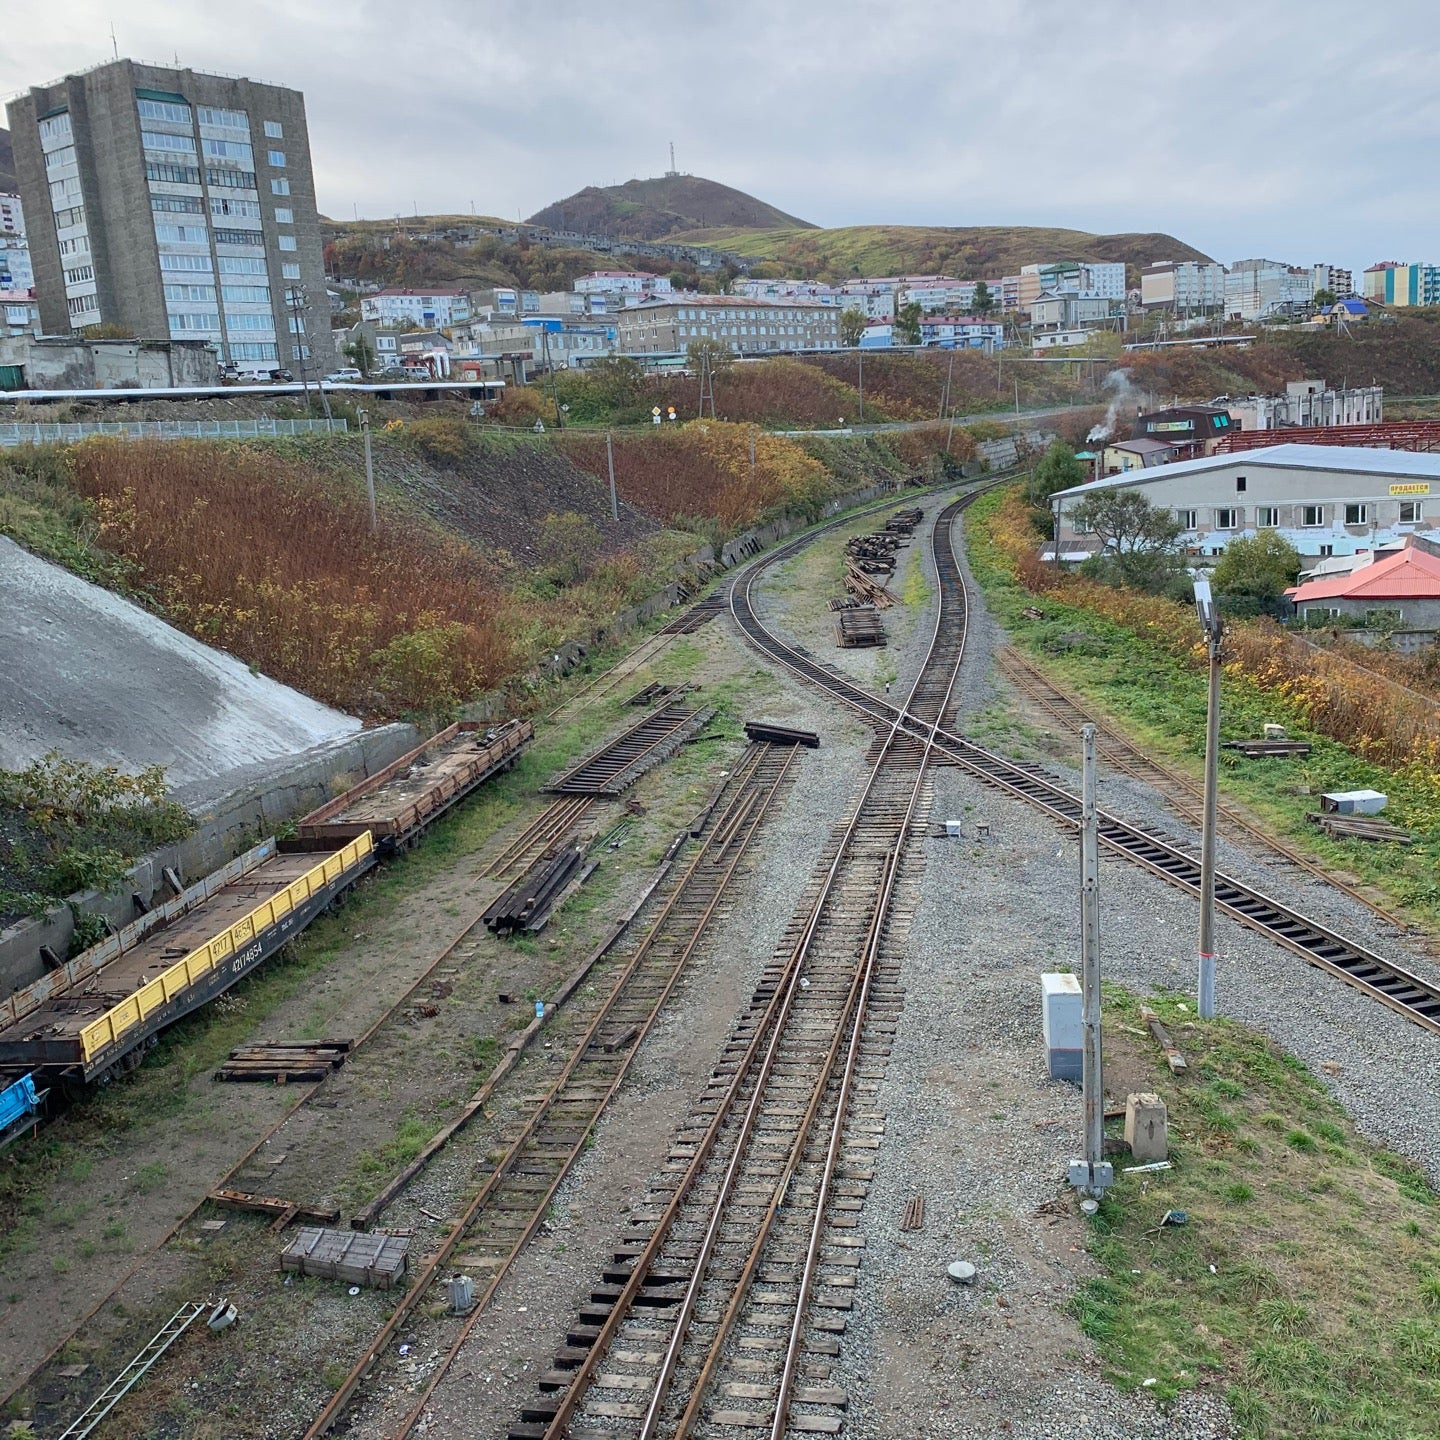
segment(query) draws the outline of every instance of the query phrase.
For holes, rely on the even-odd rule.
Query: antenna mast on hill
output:
[[[669,145],[670,159],[670,168],[666,173],[666,178],[672,178],[677,177],[679,173],[676,168],[674,143],[672,139]]]

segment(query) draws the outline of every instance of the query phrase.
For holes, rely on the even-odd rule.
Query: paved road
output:
[[[131,771],[156,763],[166,765],[171,785],[214,778],[240,765],[286,756],[360,728],[359,721],[250,670],[238,660],[186,636],[135,605],[29,553],[0,536],[0,767],[16,770],[50,750]]]

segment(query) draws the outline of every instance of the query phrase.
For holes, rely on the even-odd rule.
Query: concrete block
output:
[[[1079,978],[1072,974],[1047,972],[1042,974],[1043,1033],[1047,1055],[1048,1070],[1051,1078],[1078,1081],[1082,1075],[1083,1033],[1082,995]]]
[[[1148,1163],[1168,1159],[1168,1117],[1166,1105],[1159,1095],[1148,1092],[1138,1092],[1127,1095],[1124,1138],[1136,1163]]]

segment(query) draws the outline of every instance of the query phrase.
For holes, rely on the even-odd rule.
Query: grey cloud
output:
[[[1168,231],[1226,260],[1254,254],[1361,266],[1383,256],[1433,259],[1438,203],[1428,177],[1437,117],[1429,4],[1384,0],[1360,10],[1336,0],[1102,0],[1082,7],[1056,0],[730,0],[634,0],[620,8],[561,0],[408,0],[132,0],[123,8],[97,0],[8,0],[0,90],[7,93],[107,58],[112,15],[123,54],[264,78],[305,90],[322,207],[334,215],[456,211],[524,215],[583,186],[661,172],[673,138],[681,167],[737,186],[817,223],[1022,223]]]

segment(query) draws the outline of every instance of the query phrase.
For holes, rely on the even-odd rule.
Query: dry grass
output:
[[[515,663],[514,646],[495,617],[502,597],[499,575],[468,546],[389,514],[378,535],[371,535],[364,497],[343,483],[271,454],[192,443],[90,442],[71,451],[72,483],[97,508],[100,544],[132,565],[135,586],[178,626],[316,697],[358,713],[382,716],[446,708],[495,684]]]

